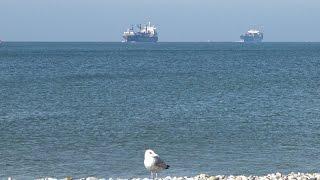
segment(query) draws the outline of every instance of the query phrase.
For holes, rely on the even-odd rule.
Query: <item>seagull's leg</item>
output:
[[[156,174],[156,180],[157,178],[157,172]]]
[[[154,179],[154,176],[152,170],[151,173],[151,179]]]

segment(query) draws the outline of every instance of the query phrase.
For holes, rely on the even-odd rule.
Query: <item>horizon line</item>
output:
[[[0,41],[0,45],[2,43],[114,43],[133,44],[148,44],[167,43],[243,43],[245,42],[239,41],[167,41],[149,42],[130,42],[112,41],[37,41],[39,40],[31,41],[2,41],[4,40]],[[257,44],[262,43],[320,43],[320,41],[262,41],[264,42],[260,42]],[[247,44],[249,44],[250,43],[245,43]]]

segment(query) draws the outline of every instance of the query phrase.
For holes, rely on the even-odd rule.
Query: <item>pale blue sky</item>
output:
[[[37,0],[0,0],[0,39],[7,41],[121,41],[121,34],[132,24],[136,24],[150,21],[158,27],[160,41],[238,41],[240,34],[244,32],[253,25],[262,26],[265,33],[265,41],[320,41],[320,0],[156,0]]]

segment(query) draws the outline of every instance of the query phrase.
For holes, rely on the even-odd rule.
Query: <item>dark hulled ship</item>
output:
[[[142,28],[141,24],[136,27],[138,27],[138,31],[135,31],[135,30],[132,25],[132,27],[123,33],[123,37],[125,42],[157,42],[158,40],[158,36],[157,32],[156,27],[149,22],[148,24],[143,27]]]
[[[250,30],[245,33],[245,34],[240,36],[240,38],[244,41],[242,42],[249,43],[257,43],[262,42],[263,38],[263,33],[261,31],[254,29],[250,29]]]

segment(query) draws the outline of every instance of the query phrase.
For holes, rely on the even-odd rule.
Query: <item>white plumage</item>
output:
[[[154,178],[154,172],[156,175],[156,179],[157,177],[157,173],[164,169],[168,169],[170,166],[165,163],[159,156],[159,155],[154,152],[153,150],[149,149],[145,151],[144,164],[146,168],[147,169],[151,172],[151,176],[153,180]]]

